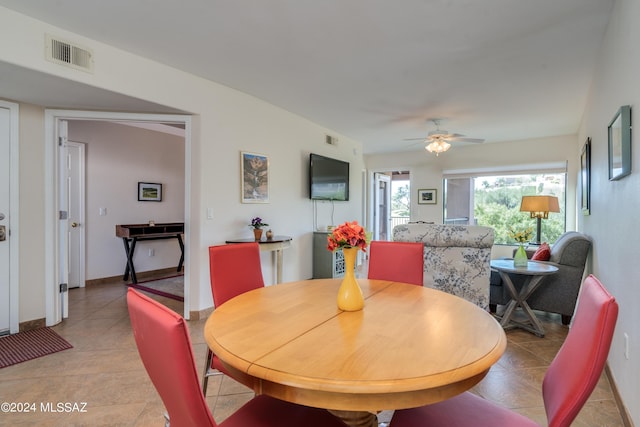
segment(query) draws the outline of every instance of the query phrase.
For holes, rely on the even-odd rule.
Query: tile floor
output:
[[[35,404],[37,411],[26,413],[0,413],[0,425],[43,426],[162,426],[164,409],[140,361],[131,332],[125,300],[126,286],[117,281],[111,284],[95,285],[70,291],[70,314],[68,319],[53,329],[70,342],[75,348],[0,370],[0,402],[15,402]],[[474,391],[486,398],[513,409],[546,426],[546,420],[541,393],[541,382],[546,369],[565,337],[567,330],[554,315],[540,314],[548,334],[542,340],[527,332],[518,330],[508,331],[508,347],[506,353]],[[607,380],[604,374],[595,391],[573,426],[623,426],[622,421]],[[251,398],[253,394],[243,386],[226,377],[217,376],[210,379],[207,400],[217,421],[222,421],[240,405]],[[205,320],[189,322],[198,368],[203,366],[206,348],[202,333]],[[86,401],[86,412],[54,412],[41,410],[41,404],[53,403],[54,408],[58,402],[81,403]],[[155,298],[182,314],[182,303],[160,297]],[[390,410],[379,414],[380,425],[386,425],[391,415]]]

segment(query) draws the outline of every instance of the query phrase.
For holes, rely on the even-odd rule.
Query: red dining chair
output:
[[[127,292],[128,308],[135,340],[142,362],[168,413],[169,422],[175,427],[193,427],[218,426],[213,417],[200,388],[188,327],[184,319],[179,314],[131,288]],[[258,395],[218,425],[222,427],[297,427],[301,426],[310,427],[346,427],[344,423],[324,409],[312,408],[283,401],[264,395]]]
[[[571,425],[598,382],[606,362],[614,331],[618,313],[618,304],[594,275],[590,275],[583,283],[574,319],[564,343],[549,367],[544,378],[542,388],[544,403],[549,427],[567,427]],[[449,400],[417,408],[395,411],[389,427],[444,426],[448,427],[465,426],[481,427],[486,426],[538,426],[538,424],[523,416],[486,400],[470,392],[466,392]]]
[[[378,241],[370,241],[369,256],[368,279],[390,280],[423,286],[423,244],[418,242],[400,242]]]
[[[213,246],[209,247],[210,275],[210,281],[214,305],[218,307],[230,299],[245,292],[265,286],[262,274],[259,247],[257,242],[250,243],[243,243]],[[228,374],[218,358],[211,350],[207,349],[205,368],[202,383],[203,394],[206,396],[209,377],[220,373]]]

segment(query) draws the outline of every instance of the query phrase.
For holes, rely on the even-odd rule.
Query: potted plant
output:
[[[255,240],[258,241],[261,239],[262,235],[263,232],[262,227],[268,226],[269,224],[263,222],[263,221],[260,217],[256,217],[251,220],[251,224],[249,226],[253,228]]]

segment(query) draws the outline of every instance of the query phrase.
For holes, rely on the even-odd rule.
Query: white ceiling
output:
[[[0,0],[0,5],[85,36],[249,93],[364,143],[364,153],[417,149],[403,138],[422,137],[435,128],[428,118],[443,118],[440,128],[493,142],[569,134],[577,132],[591,82],[595,61],[614,0],[276,0],[265,1],[231,0],[108,0]],[[0,96],[32,103],[67,108],[126,108],[130,111],[172,112],[171,109],[74,83],[74,89],[64,95],[39,72],[26,77],[9,65],[0,65]],[[18,73],[15,80],[4,73]]]

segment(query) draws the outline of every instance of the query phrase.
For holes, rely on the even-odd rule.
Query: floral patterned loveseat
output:
[[[491,227],[432,224],[428,223],[411,223],[395,226],[393,230],[393,241],[422,242],[424,246],[424,285],[456,295],[474,303],[484,309],[488,309],[489,303],[489,287],[491,251],[494,240],[494,231]]]

